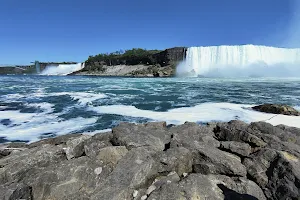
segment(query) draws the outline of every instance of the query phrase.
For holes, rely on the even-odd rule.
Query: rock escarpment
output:
[[[249,124],[239,121],[232,121],[227,123],[217,123],[201,126],[195,123],[186,123],[182,125],[169,127],[163,122],[140,124],[121,123],[110,132],[97,134],[93,136],[77,134],[42,140],[31,144],[18,143],[2,144],[0,152],[0,199],[47,199],[56,200],[77,199],[83,200],[87,199],[132,200],[148,200],[232,199],[267,200],[276,199],[298,199],[300,195],[300,129],[284,126],[273,126],[264,122],[258,122]]]

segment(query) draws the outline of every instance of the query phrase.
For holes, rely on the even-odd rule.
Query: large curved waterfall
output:
[[[191,47],[187,49],[186,60],[177,67],[177,75],[210,76],[300,76],[300,49],[291,49],[262,46],[248,45],[242,45],[240,46],[221,46],[199,47]]]
[[[41,73],[41,75],[67,75],[80,70],[84,68],[85,64],[86,63],[78,63],[76,64],[60,64],[57,66],[47,66]]]

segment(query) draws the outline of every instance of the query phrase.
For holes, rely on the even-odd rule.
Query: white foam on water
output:
[[[11,122],[11,124],[7,126],[3,125],[0,125],[0,137],[10,140],[25,140],[34,141],[38,140],[41,135],[50,133],[57,135],[62,135],[70,133],[81,130],[87,127],[93,125],[97,121],[97,117],[91,118],[84,118],[80,117],[67,120],[64,120],[58,117],[62,113],[53,113],[53,105],[48,103],[38,103],[34,104],[30,104],[27,106],[37,107],[43,110],[43,112],[37,113],[20,113],[20,111],[1,111],[0,120],[9,119]]]
[[[13,94],[3,95],[0,99],[4,100],[6,102],[19,101],[23,99],[40,98],[44,97],[57,96],[62,96],[66,95],[70,96],[73,100],[77,100],[80,105],[82,106],[87,105],[96,100],[105,98],[108,96],[102,93],[80,92],[61,92],[49,93],[45,93],[45,91],[40,89],[33,93],[27,94],[22,94],[16,93],[18,94]]]
[[[105,98],[108,96],[106,95],[101,93],[97,94],[96,93],[80,92],[62,92],[60,93],[50,93],[49,96],[52,95],[58,96],[65,95],[69,95],[73,100],[77,100],[78,101],[80,105],[87,105],[92,102],[99,99]]]
[[[135,117],[140,117],[152,119],[158,121],[165,121],[170,124],[181,124],[187,121],[194,122],[224,121],[225,122],[235,119],[239,119],[248,123],[258,121],[265,121],[274,125],[284,124],[289,126],[300,127],[300,117],[294,116],[290,116],[271,114],[258,112],[251,109],[250,108],[255,105],[249,105],[226,103],[205,103],[192,107],[188,107],[172,109],[166,112],[161,112],[146,110],[142,110],[137,108],[133,106],[117,105],[106,106],[90,107],[87,109],[100,113],[122,115],[126,116]]]
[[[41,73],[40,75],[67,75],[80,70],[84,68],[85,67],[85,63],[79,63],[75,64],[61,64],[57,66],[49,66],[44,69]]]

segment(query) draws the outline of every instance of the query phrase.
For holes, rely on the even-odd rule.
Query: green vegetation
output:
[[[110,66],[117,65],[138,65],[136,64],[152,65],[157,64],[156,60],[153,55],[162,51],[157,50],[149,50],[138,48],[132,48],[134,49],[124,51],[120,50],[112,53],[100,54],[93,56],[89,56],[88,60],[86,62],[87,65],[91,66],[95,66],[95,65],[99,66],[104,65]]]

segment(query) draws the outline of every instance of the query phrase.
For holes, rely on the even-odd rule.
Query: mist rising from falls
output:
[[[78,63],[76,64],[61,64],[57,66],[47,66],[41,73],[41,75],[67,75],[80,70],[84,68],[85,64],[83,63]]]
[[[300,76],[300,49],[291,49],[250,45],[243,45],[239,46],[222,46],[200,47],[192,47],[187,49],[186,60],[177,67],[177,76],[198,76],[221,77],[234,77],[238,76],[243,77],[252,77],[250,76],[259,77],[291,77]]]

